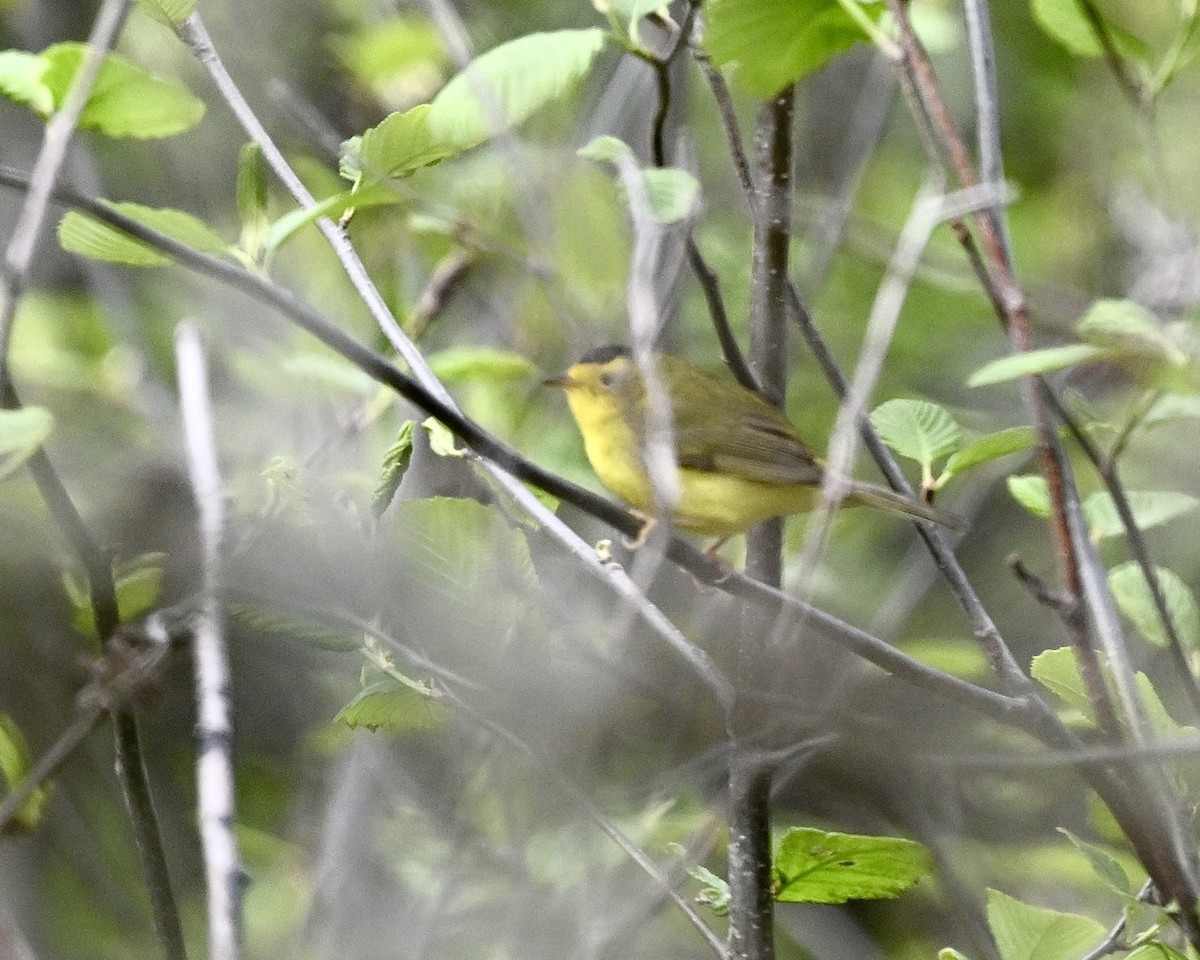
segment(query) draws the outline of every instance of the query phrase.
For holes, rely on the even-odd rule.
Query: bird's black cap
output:
[[[619,357],[628,357],[632,355],[630,349],[624,345],[610,344],[593,349],[580,358],[579,363],[596,364],[605,364]]]

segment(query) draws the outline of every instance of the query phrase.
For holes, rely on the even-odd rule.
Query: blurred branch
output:
[[[197,777],[199,827],[208,898],[208,955],[211,960],[237,960],[241,945],[241,870],[234,831],[235,803],[230,663],[225,638],[221,597],[225,516],[224,492],[220,478],[204,354],[198,331],[191,324],[181,324],[176,331],[175,355],[190,480],[198,513],[202,560],[202,591],[192,627],[197,704]]]

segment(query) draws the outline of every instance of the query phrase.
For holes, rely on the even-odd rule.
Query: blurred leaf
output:
[[[1072,344],[1059,347],[1048,348],[1010,355],[991,362],[978,370],[967,379],[967,386],[976,387],[1005,382],[1036,374],[1042,374],[1082,364],[1113,358],[1117,354],[1113,350],[1090,344]]]
[[[1008,476],[1006,482],[1010,495],[1022,506],[1033,515],[1047,519],[1051,513],[1051,506],[1047,484],[1044,477],[1037,475]]]
[[[929,476],[934,462],[949,454],[957,448],[961,440],[961,428],[948,411],[938,405],[924,401],[893,398],[871,411],[870,420],[884,442],[899,454],[920,464],[924,475]]]
[[[166,553],[148,552],[112,566],[120,623],[126,623],[138,618],[154,609],[160,597],[165,573]],[[99,640],[88,588],[68,578],[68,594],[75,608],[72,624],[80,633],[94,640]]]
[[[413,434],[414,424],[411,419],[401,425],[397,438],[385,453],[379,479],[372,497],[372,514],[377,520],[391,504],[410,463],[413,449]]]
[[[1130,880],[1119,860],[1102,847],[1083,840],[1064,828],[1058,827],[1059,832],[1066,836],[1087,860],[1102,883],[1123,897],[1130,897],[1134,893]]]
[[[1137,562],[1129,561],[1109,571],[1109,584],[1120,610],[1149,642],[1161,647],[1168,646],[1169,640],[1154,603],[1150,587]],[[1169,569],[1155,566],[1157,577],[1170,615],[1180,639],[1186,649],[1193,650],[1200,648],[1200,609],[1191,590],[1179,576]]]
[[[1193,510],[1200,505],[1200,499],[1174,491],[1135,491],[1126,494],[1133,517],[1139,529],[1146,530],[1166,523]],[[1082,508],[1092,537],[1097,540],[1125,534],[1125,529],[1111,496],[1107,491],[1098,491],[1086,497]]]
[[[963,446],[952,454],[946,463],[945,471],[948,476],[958,475],[982,463],[1031,448],[1036,442],[1036,433],[1031,426],[1018,426],[999,431],[982,437]]]
[[[19,50],[0,50],[0,94],[17,103],[27,105],[38,115],[47,116],[54,110],[54,95],[43,79],[49,68],[49,62],[44,56]]]
[[[987,910],[988,921],[1002,960],[1076,960],[1101,941],[1107,931],[1092,918],[1031,906],[995,890],[989,890]]]
[[[737,85],[762,98],[772,97],[785,87],[822,67],[834,57],[867,38],[862,29],[835,0],[711,0],[705,7],[708,23],[704,44],[718,66],[730,68],[730,77]],[[884,3],[860,3],[864,13],[877,22],[884,12]]]
[[[37,406],[29,406],[16,410],[0,410],[0,480],[11,475],[33,456],[53,431],[54,418],[47,409]]]
[[[18,725],[9,715],[0,713],[0,778],[5,786],[4,794],[12,791],[29,773],[34,764],[29,745]],[[49,783],[45,783],[33,790],[29,797],[8,823],[4,832],[8,835],[36,830],[44,818],[54,789]]]
[[[1077,0],[1031,0],[1031,9],[1034,19],[1044,31],[1074,54],[1083,57],[1100,57],[1103,53],[1103,48],[1091,23]],[[1141,64],[1150,63],[1151,55],[1146,45],[1135,36],[1109,20],[1104,20],[1105,28],[1117,52],[1123,57]]]
[[[970,958],[953,948],[943,948],[938,951],[938,960],[970,960]]]
[[[251,141],[244,145],[239,154],[235,192],[236,204],[241,224],[240,246],[253,261],[257,262],[262,254],[269,224],[267,213],[268,200],[267,167],[262,149],[257,142]]]
[[[87,214],[72,210],[63,217],[58,229],[59,241],[64,250],[94,259],[134,266],[163,266],[173,262],[170,256]],[[195,250],[217,256],[227,255],[230,243],[199,219],[183,211],[163,208],[152,208],[133,203],[108,203],[114,210]]]
[[[446,707],[414,689],[415,681],[405,685],[390,676],[371,684],[359,692],[334,718],[335,723],[342,723],[353,729],[360,727],[376,732],[398,734],[443,729],[447,720]]]
[[[434,143],[456,151],[467,150],[485,141],[497,133],[523,122],[544,106],[560,97],[588,72],[605,39],[604,30],[593,28],[529,34],[498,46],[477,58],[462,72],[449,81],[432,102],[429,123]]]
[[[919,844],[906,839],[833,833],[811,828],[790,828],[782,838],[774,860],[774,872],[777,878],[775,899],[779,901],[836,904],[856,899],[892,899],[916,884],[930,869],[928,852]]]
[[[315,619],[289,611],[257,604],[232,603],[228,605],[229,616],[253,629],[310,645],[317,648],[337,652],[353,652],[361,650],[363,643],[361,637],[349,636],[345,630],[328,626]]]
[[[159,22],[170,27],[181,23],[189,17],[195,8],[196,0],[137,0],[138,4],[142,10]]]
[[[668,223],[676,222],[687,217],[694,207],[699,194],[699,183],[692,174],[682,169],[671,167],[643,169],[639,166],[646,201],[652,217],[659,222]],[[581,158],[610,163],[619,167],[623,159],[637,165],[633,151],[624,142],[613,136],[604,135],[595,138],[577,152]],[[622,188],[629,200],[622,175],[621,182]]]
[[[1147,413],[1142,422],[1143,427],[1154,427],[1169,422],[1188,419],[1200,419],[1200,396],[1173,394],[1166,394],[1158,399]]]
[[[1159,940],[1142,945],[1127,954],[1123,960],[1188,960],[1188,956]]]
[[[143,139],[155,139],[173,136],[191,129],[199,123],[205,111],[204,103],[182,85],[152,75],[119,55],[110,53],[106,56],[79,123],[80,129],[94,129],[110,137],[129,137]],[[43,53],[50,65],[42,80],[53,94],[55,110],[60,107],[87,50],[86,43],[59,43],[46,49]]]
[[[324,217],[339,219],[348,211],[387,205],[404,203],[403,198],[383,184],[373,184],[355,189],[338,192],[319,201],[310,208],[297,208],[280,217],[270,226],[263,245],[267,251],[273,253],[303,227]]]
[[[1083,682],[1075,653],[1069,646],[1044,651],[1033,657],[1031,664],[1031,676],[1065,702],[1093,722],[1094,718],[1091,701]]]
[[[379,388],[376,382],[359,368],[338,354],[331,351],[303,350],[286,355],[279,363],[279,370],[292,381],[309,383],[331,390],[359,396],[371,395]]]
[[[1098,347],[1115,349],[1127,353],[1138,353],[1169,357],[1173,362],[1181,362],[1181,353],[1176,343],[1167,333],[1155,315],[1139,304],[1130,300],[1104,299],[1093,304],[1077,324],[1076,331],[1080,338]]]
[[[509,381],[533,378],[537,372],[536,366],[525,357],[515,352],[489,347],[463,345],[448,348],[430,356],[428,360],[431,369],[440,380],[450,383],[481,379],[497,381]]]
[[[422,422],[422,427],[426,429],[429,436],[430,446],[433,452],[439,456],[448,457],[463,457],[464,450],[458,447],[456,437],[441,421],[431,417]]]
[[[697,902],[709,907],[716,916],[726,916],[729,912],[731,893],[728,882],[701,865],[692,865],[687,871],[689,875],[704,885],[695,898]]]
[[[447,54],[436,25],[424,16],[397,15],[364,23],[351,36],[334,38],[333,49],[344,66],[359,82],[371,88],[380,99],[395,104],[411,103],[427,99],[443,82],[443,69],[447,61]]]

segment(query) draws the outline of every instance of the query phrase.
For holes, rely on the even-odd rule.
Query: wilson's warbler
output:
[[[810,510],[817,504],[824,475],[822,463],[809,451],[786,416],[760,396],[725,376],[712,374],[676,357],[661,354],[655,360],[669,403],[681,494],[671,517],[678,527],[723,540],[769,518]],[[596,348],[547,384],[562,387],[581,433],[589,461],[603,485],[648,519],[654,499],[643,457],[647,394],[638,368],[628,348],[614,345]],[[851,479],[846,503],[867,505],[956,528],[962,526],[956,517],[880,486]]]

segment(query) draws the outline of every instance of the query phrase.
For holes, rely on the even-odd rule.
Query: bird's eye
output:
[[[601,374],[599,379],[604,386],[612,386],[616,378],[615,372],[608,371]]]

